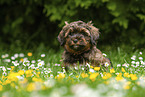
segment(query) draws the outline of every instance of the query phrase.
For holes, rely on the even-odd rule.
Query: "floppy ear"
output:
[[[88,26],[92,29],[90,29],[91,36],[90,34],[91,38],[91,42],[95,45],[97,44],[97,41],[99,37],[100,32],[98,31],[100,30],[95,27],[91,25],[92,26]]]
[[[65,42],[63,33],[65,32],[62,30],[61,31],[58,36],[57,38],[60,43],[61,46],[63,46]]]
[[[67,29],[66,31],[68,25],[70,24],[66,21],[65,20],[65,25],[62,29],[57,38],[60,43],[61,46],[63,46],[65,42],[65,37],[67,33]]]

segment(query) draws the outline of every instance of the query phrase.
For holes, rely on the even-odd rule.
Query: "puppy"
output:
[[[91,22],[86,23],[82,21],[78,21],[70,23],[65,22],[66,25],[64,26],[58,36],[58,40],[60,43],[62,47],[63,45],[64,51],[62,55],[63,65],[65,67],[76,66],[79,62],[79,65],[86,65],[88,63],[93,66],[104,66],[109,67],[107,66],[112,64],[111,63],[109,59],[104,57],[101,51],[100,50],[96,48],[97,44],[97,40],[99,37],[100,32],[99,31],[96,27],[93,26]]]

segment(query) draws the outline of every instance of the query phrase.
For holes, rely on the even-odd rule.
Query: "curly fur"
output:
[[[77,21],[69,24],[70,23],[65,22],[66,25],[64,26],[58,36],[58,40],[63,48],[64,46],[64,51],[62,55],[63,63],[64,66],[66,67],[73,66],[77,65],[78,62],[83,65],[87,63],[91,63],[92,66],[98,66],[102,65],[103,66],[107,61],[110,66],[111,64],[111,63],[109,59],[104,57],[102,53],[99,49],[96,48],[97,42],[97,40],[99,37],[100,32],[99,31],[96,27],[93,26],[91,22],[86,23],[82,21]]]

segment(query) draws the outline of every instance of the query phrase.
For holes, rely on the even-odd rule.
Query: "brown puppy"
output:
[[[90,63],[90,65],[95,66],[100,66],[100,65],[104,66],[106,64],[111,65],[111,63],[109,59],[104,57],[102,53],[99,49],[96,48],[97,42],[98,37],[99,39],[99,33],[100,33],[98,29],[91,24],[91,22],[87,23],[85,23],[82,21],[78,21],[68,24],[66,21],[65,24],[66,24],[62,29],[58,36],[58,40],[63,48],[64,46],[64,51],[62,55],[63,62],[63,66],[68,67],[72,66],[76,66],[78,62],[81,65],[86,65],[86,63]]]

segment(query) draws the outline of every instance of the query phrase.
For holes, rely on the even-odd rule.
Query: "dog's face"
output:
[[[91,46],[90,42],[91,44],[90,39],[90,37],[86,35],[85,36],[83,32],[81,33],[73,33],[73,32],[69,35],[68,36],[66,39],[66,42],[64,46],[67,51],[75,54],[80,53],[81,53],[88,50],[88,48],[89,50]]]
[[[78,22],[73,22],[69,24],[67,22],[66,24],[63,28],[58,37],[58,39],[61,44],[65,49],[68,52],[74,54],[80,54],[86,51],[91,49],[92,46],[96,45],[97,40],[99,36],[99,32],[98,29],[91,25],[92,24],[81,22],[83,21],[76,21]]]

